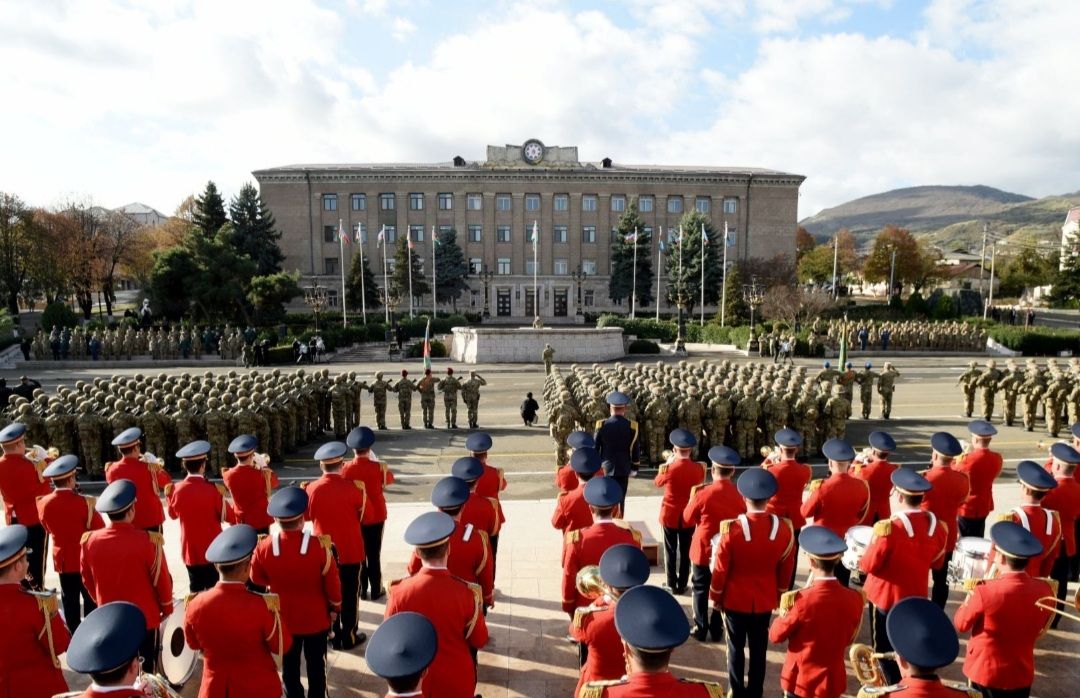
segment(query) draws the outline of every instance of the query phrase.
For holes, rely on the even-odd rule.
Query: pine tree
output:
[[[355,311],[365,306],[368,310],[382,308],[382,293],[369,266],[369,258],[364,256],[362,265],[360,254],[354,254],[346,283],[346,300],[349,308]],[[362,276],[364,285],[363,304],[361,299],[360,280]]]
[[[451,302],[454,313],[458,312],[456,302],[469,287],[465,280],[469,272],[463,251],[456,241],[456,230],[452,228],[448,231],[439,233],[435,249],[436,287],[437,301],[441,303]]]
[[[681,243],[671,245],[666,256],[667,300],[674,305],[678,299],[679,279],[683,280],[685,311],[691,314],[701,299],[701,275],[702,228],[704,227],[708,242],[704,245],[705,257],[705,291],[704,298],[706,304],[718,302],[722,275],[722,235],[714,229],[707,216],[695,210],[681,216],[678,228],[681,232]]]
[[[637,296],[636,307],[641,308],[647,307],[652,301],[653,278],[652,257],[652,235],[645,232],[637,207],[636,202],[631,202],[620,218],[612,249],[612,264],[609,285],[609,296],[614,302],[621,302],[624,298],[629,302],[635,281],[634,268],[634,248],[637,247],[637,269],[636,278]],[[636,238],[631,243],[626,240],[628,234],[632,236],[636,231]]]
[[[391,278],[391,294],[397,297],[402,308],[407,306],[410,288],[409,268],[411,256],[412,273],[411,278],[411,285],[414,301],[430,291],[430,287],[425,278],[420,259],[416,250],[409,251],[407,236],[399,239],[395,255],[394,269]]]
[[[741,277],[736,267],[732,264],[725,280],[726,290],[723,301],[726,308],[724,315],[724,325],[729,326],[735,326],[740,324],[749,317],[749,310],[744,301]],[[716,319],[720,320],[719,299],[717,303],[718,309]]]
[[[275,274],[280,271],[284,256],[277,243],[282,234],[275,229],[275,219],[262,201],[258,190],[250,183],[245,183],[236,197],[230,202],[229,213],[234,231],[232,242],[237,251],[248,256],[256,265],[256,275],[262,276]]]
[[[205,238],[213,238],[227,221],[223,200],[214,182],[209,180],[203,193],[196,199],[193,220],[195,226]]]

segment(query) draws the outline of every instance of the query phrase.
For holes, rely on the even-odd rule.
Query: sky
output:
[[[75,196],[113,207],[139,200],[168,214],[211,179],[229,197],[258,169],[295,163],[426,162],[484,158],[486,144],[519,144],[534,136],[548,145],[578,146],[581,160],[631,163],[764,167],[803,174],[799,218],[854,198],[898,187],[934,184],[983,184],[1036,197],[1080,190],[1080,51],[1076,50],[1080,3],[1071,0],[242,0],[6,0],[0,4],[0,134],[0,189],[36,206],[55,206]]]

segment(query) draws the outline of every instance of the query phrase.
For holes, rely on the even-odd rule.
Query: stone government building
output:
[[[653,232],[652,259],[656,269],[656,233],[676,225],[683,212],[696,208],[709,216],[718,231],[727,223],[735,242],[729,250],[729,264],[738,259],[794,255],[799,187],[805,176],[758,168],[627,165],[605,158],[598,162],[580,162],[577,147],[546,146],[533,138],[522,145],[488,146],[485,161],[467,161],[458,155],[451,162],[427,164],[325,164],[284,166],[254,171],[264,202],[276,217],[287,269],[300,270],[306,283],[316,280],[329,291],[331,308],[340,308],[340,261],[337,228],[340,218],[354,241],[358,232],[371,269],[382,285],[382,254],[376,235],[384,225],[389,243],[388,260],[392,264],[393,245],[408,229],[430,284],[432,226],[443,232],[452,228],[471,268],[470,289],[458,301],[458,310],[480,312],[484,306],[482,270],[493,273],[488,289],[492,321],[527,323],[534,317],[532,228],[535,220],[540,233],[538,278],[541,316],[552,321],[574,321],[578,291],[584,311],[629,310],[626,301],[620,309],[607,298],[613,231],[626,207],[636,201],[646,232]],[[359,245],[345,246],[345,273]],[[573,274],[580,270],[587,274],[578,290]],[[430,310],[430,294],[415,307]]]

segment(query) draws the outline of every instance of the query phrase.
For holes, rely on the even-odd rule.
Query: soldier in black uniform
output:
[[[613,478],[619,485],[622,491],[621,510],[625,519],[625,500],[629,478],[638,468],[640,456],[639,426],[636,421],[626,419],[625,414],[631,398],[620,392],[616,391],[608,394],[606,400],[610,410],[610,418],[597,422],[595,436],[596,450],[600,454],[606,475]]]

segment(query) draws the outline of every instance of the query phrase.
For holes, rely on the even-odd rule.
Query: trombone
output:
[[[1069,608],[1069,602],[1063,599],[1059,599],[1055,596],[1046,596],[1036,600],[1035,605],[1038,608],[1051,611],[1052,613],[1057,614],[1075,621],[1080,622],[1080,615],[1074,614],[1065,609]],[[1080,589],[1078,589],[1071,603],[1073,609],[1080,611]]]

